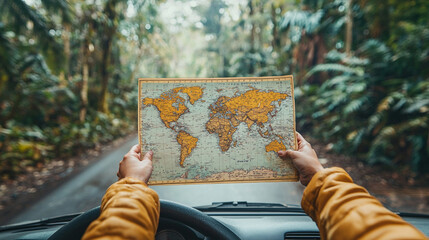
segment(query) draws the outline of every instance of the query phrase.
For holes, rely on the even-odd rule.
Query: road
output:
[[[99,159],[85,170],[52,192],[11,220],[9,223],[15,223],[23,221],[39,219],[73,213],[86,211],[99,205],[106,189],[117,180],[116,174],[118,167],[118,163],[134,144],[138,143],[138,138],[133,138],[115,149],[101,155]],[[171,200],[191,206],[206,205],[220,201],[236,201],[285,203],[299,204],[301,199],[303,188],[299,183],[250,183],[228,184],[205,184],[183,185],[153,186],[152,188],[157,191],[161,199]]]

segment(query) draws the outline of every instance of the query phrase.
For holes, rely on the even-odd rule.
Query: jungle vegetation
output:
[[[1,181],[13,178],[53,159],[67,158],[136,130],[137,108],[137,77],[220,77],[294,75],[296,99],[297,129],[331,144],[333,150],[354,156],[369,164],[383,164],[397,170],[404,169],[420,174],[429,173],[429,14],[429,2],[424,0],[239,0],[214,0],[206,1],[184,0],[126,0],[16,0],[0,2],[0,169]]]

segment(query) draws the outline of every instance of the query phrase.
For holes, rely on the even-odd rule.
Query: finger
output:
[[[153,155],[153,150],[152,152],[151,150],[147,152],[144,156],[142,160],[147,160],[152,161]]]
[[[129,152],[132,153],[130,152],[135,153],[140,153],[141,149],[140,145],[138,144],[135,145],[131,148]]]
[[[297,134],[298,145],[299,149],[300,149],[306,145],[311,146],[309,142],[305,140],[303,136],[298,132],[296,132]]]
[[[306,142],[306,141],[302,135],[298,132],[296,131],[297,140],[300,142]]]
[[[130,157],[134,157],[138,159],[140,159],[140,145],[136,144],[138,145],[134,145],[130,150],[124,157],[124,159]]]

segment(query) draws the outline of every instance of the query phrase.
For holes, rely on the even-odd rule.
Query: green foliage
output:
[[[284,14],[280,23],[280,28],[284,30],[289,30],[290,35],[293,42],[299,42],[301,38],[302,32],[303,30],[308,34],[312,34],[316,32],[320,27],[322,18],[324,14],[324,10],[319,10],[314,13],[308,11],[292,10],[294,11],[289,11]]]
[[[193,77],[260,76],[294,74],[298,130],[305,131],[334,143],[335,150],[357,156],[371,164],[382,163],[395,167],[405,167],[421,172],[429,172],[428,120],[429,102],[429,39],[428,16],[429,2],[424,0],[383,0],[353,1],[350,8],[345,0],[282,0],[230,1],[214,0],[206,2],[185,1],[171,2],[151,0],[143,1],[100,0],[91,4],[80,1],[48,0],[33,1],[16,0],[12,1],[0,1],[0,173],[3,179],[13,178],[30,166],[37,166],[51,159],[69,156],[127,133],[135,126],[137,103],[136,77]],[[352,38],[346,42],[346,26],[353,21]],[[178,11],[168,11],[171,5],[182,8]],[[351,9],[352,17],[346,18],[347,8]],[[350,52],[344,53],[345,44],[350,48]]]
[[[138,73],[138,65],[132,69],[127,67],[131,63],[139,61],[144,55],[135,51],[137,42],[137,48],[142,50],[154,31],[158,31],[162,24],[155,21],[159,2],[151,1],[141,3],[106,0],[91,4],[52,0],[29,3],[21,0],[0,2],[0,177],[0,181],[14,178],[30,167],[40,167],[49,160],[74,156],[81,152],[129,133],[134,130],[137,117],[137,90],[134,75]],[[105,86],[107,92],[105,100],[109,110],[108,113],[97,112],[102,86]],[[129,6],[134,7],[145,15],[138,18],[127,18],[121,13]],[[139,21],[146,21],[151,20],[150,32],[147,25],[141,25]],[[118,47],[134,45],[132,49]],[[108,64],[104,61],[106,55],[109,59]],[[88,74],[83,73],[85,65]],[[109,44],[103,45],[108,40]]]
[[[405,75],[400,73],[409,69],[397,69],[399,65],[408,68],[407,63],[420,60],[411,58],[408,54],[402,58],[397,57],[401,52],[396,52],[390,49],[384,44],[375,40],[368,40],[357,50],[358,56],[347,58],[346,56],[338,58],[340,54],[335,51],[328,54],[328,60],[340,61],[343,63],[329,63],[316,66],[308,74],[310,75],[320,71],[328,71],[336,73],[328,79],[316,90],[309,87],[300,89],[303,93],[297,96],[297,103],[303,101],[308,108],[305,112],[297,117],[307,119],[301,122],[302,129],[311,126],[311,132],[327,140],[334,142],[336,150],[356,155],[370,163],[382,163],[394,166],[403,166],[408,165],[414,171],[424,172],[429,170],[428,162],[429,156],[427,143],[429,122],[429,78],[421,72],[414,75]],[[404,41],[400,47],[407,47],[408,43]],[[312,95],[311,99],[303,97],[307,95]],[[429,39],[420,39],[421,42]],[[420,58],[416,54],[414,58]],[[420,50],[427,51],[428,48]]]
[[[371,164],[382,163],[397,169],[405,167],[421,173],[429,172],[428,108],[429,56],[429,42],[428,15],[423,13],[429,6],[428,1],[352,1],[351,9],[353,26],[351,42],[348,42],[351,52],[345,53],[346,29],[349,20],[346,15],[348,5],[346,0],[319,0],[315,1],[247,1],[240,6],[240,16],[238,20],[229,22],[222,21],[226,14],[220,14],[219,7],[202,11],[201,17],[209,20],[202,32],[216,35],[209,42],[206,52],[212,53],[209,65],[211,76],[260,76],[294,74],[296,89],[296,114],[298,125],[298,130],[307,132],[334,144],[335,150],[358,157]],[[227,14],[228,4],[222,6]]]

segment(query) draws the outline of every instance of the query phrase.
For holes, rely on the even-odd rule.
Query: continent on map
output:
[[[180,162],[180,164],[183,168],[183,164],[186,158],[187,157],[191,154],[192,150],[196,147],[198,140],[198,138],[192,136],[186,132],[184,131],[179,131],[179,132],[176,138],[177,142],[181,145]]]
[[[187,94],[189,98],[189,101],[192,105],[196,101],[202,97],[203,92],[203,88],[199,87],[178,87],[180,88],[175,88],[170,91],[161,94],[159,98],[143,98],[143,104],[147,106],[153,105],[157,108],[160,113],[160,117],[163,122],[167,128],[173,128],[169,125],[173,122],[176,122],[182,115],[188,111],[188,109],[185,104],[186,100],[179,95],[180,92]]]
[[[269,121],[270,117],[274,117],[277,111],[275,103],[276,101],[279,107],[282,100],[285,100],[288,96],[288,94],[271,91],[262,91],[252,88],[253,89],[232,97],[223,96],[219,97],[216,102],[212,104],[209,108],[211,112],[209,121],[206,124],[206,130],[210,133],[216,133],[219,138],[219,145],[222,151],[224,152],[228,151],[233,140],[232,137],[237,128],[241,123],[245,123],[249,129],[255,124],[261,129],[264,129],[264,133],[259,135],[272,141],[266,148],[267,153],[273,149],[285,148],[282,142],[275,140],[278,136],[270,131],[272,127],[266,128],[265,124]]]
[[[238,129],[234,128],[237,127],[232,125],[230,120],[224,118],[212,117],[206,124],[206,130],[210,133],[217,133],[219,137],[219,145],[222,151],[225,152],[229,149],[232,141],[232,137],[233,133]]]
[[[266,148],[266,152],[274,151],[276,153],[281,150],[286,150],[286,148],[284,144],[281,141],[275,140],[271,142],[267,145],[266,144],[265,150]]]
[[[187,95],[189,99],[189,103],[193,105],[194,103],[202,97],[204,88],[195,86],[196,87],[181,87],[175,88],[161,94],[159,98],[146,98],[142,99],[142,103],[146,106],[152,105],[156,107],[159,112],[161,120],[167,128],[171,129],[178,134],[176,138],[177,142],[181,145],[180,166],[183,166],[185,159],[190,155],[192,151],[196,146],[198,139],[192,136],[185,131],[181,130],[181,126],[177,126],[177,122],[181,116],[189,111],[187,105],[186,107],[187,100],[180,95],[181,93]]]

